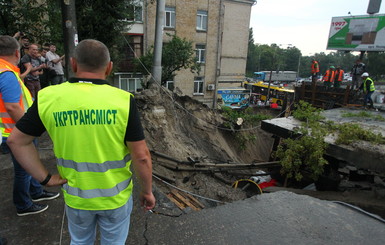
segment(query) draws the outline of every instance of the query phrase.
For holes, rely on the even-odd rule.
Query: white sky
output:
[[[369,0],[257,0],[257,4],[252,7],[250,26],[253,30],[254,42],[260,44],[282,44],[281,48],[286,48],[287,44],[291,44],[301,50],[302,55],[311,55],[322,52],[327,53],[331,51],[326,50],[327,41],[332,17],[345,16],[349,16],[348,11],[354,16],[359,15],[367,15],[367,11]],[[385,13],[385,1],[382,2],[379,14]]]

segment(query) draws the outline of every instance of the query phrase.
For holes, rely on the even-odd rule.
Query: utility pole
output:
[[[62,23],[64,38],[65,61],[65,76],[68,80],[68,78],[74,76],[73,72],[70,68],[70,57],[72,57],[74,53],[74,50],[78,43],[77,25],[76,20],[76,13],[75,0],[61,0],[62,19]]]
[[[152,80],[151,78],[150,86],[155,82],[161,83],[162,73],[161,60],[162,62],[162,54],[163,32],[163,27],[165,11],[165,0],[157,0],[156,21],[155,31],[154,50],[153,62],[152,71]]]

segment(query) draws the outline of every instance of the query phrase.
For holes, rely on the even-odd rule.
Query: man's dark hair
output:
[[[20,45],[15,38],[12,37],[7,35],[1,35],[0,38],[0,56],[9,56],[13,55],[15,51],[20,49]]]
[[[82,41],[76,46],[75,50],[74,57],[77,61],[77,64],[84,69],[88,71],[94,71],[106,67],[106,66],[110,60],[110,55],[107,47],[101,42],[96,40],[91,39],[87,39]]]

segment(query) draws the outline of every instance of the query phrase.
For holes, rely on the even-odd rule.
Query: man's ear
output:
[[[113,63],[114,62],[110,61],[107,66],[106,71],[105,73],[106,77],[112,72],[113,67]]]
[[[77,71],[77,63],[76,59],[75,59],[72,57],[71,56],[70,61],[72,70],[75,74]]]
[[[15,57],[17,57],[17,60],[20,61],[21,57],[20,58],[21,54],[19,49],[18,49],[16,50],[15,51]]]

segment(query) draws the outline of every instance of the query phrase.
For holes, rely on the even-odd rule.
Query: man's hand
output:
[[[148,211],[153,209],[155,206],[155,198],[152,192],[148,194],[140,193],[140,204],[142,208],[143,206],[144,211]]]
[[[46,185],[47,187],[56,186],[60,186],[68,182],[67,181],[66,179],[62,179],[60,175],[56,174],[54,176],[53,174],[51,178]]]

